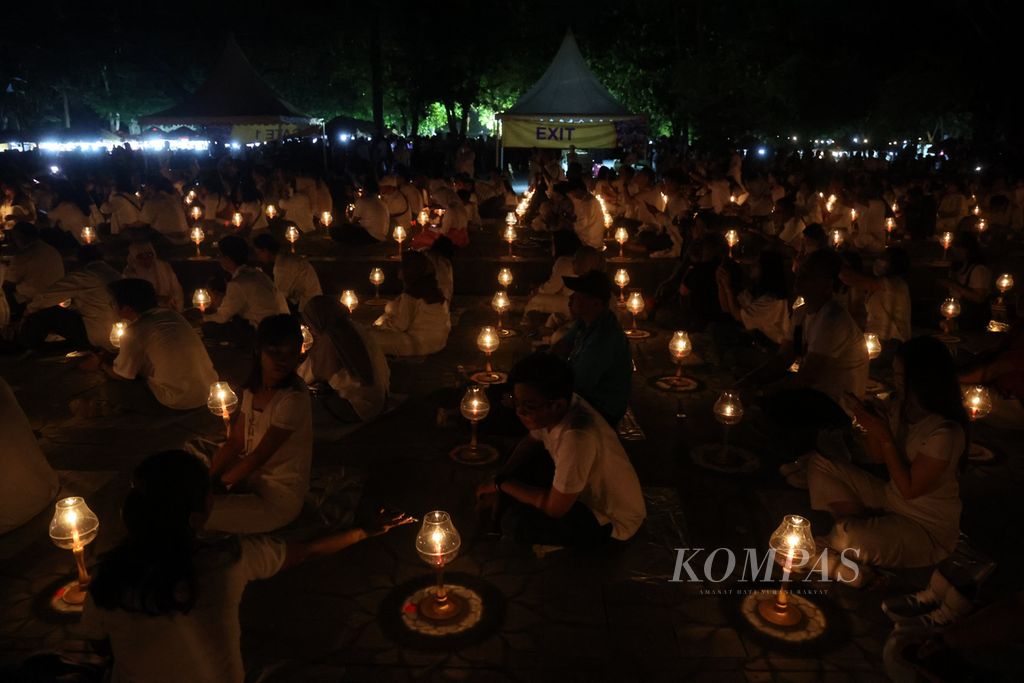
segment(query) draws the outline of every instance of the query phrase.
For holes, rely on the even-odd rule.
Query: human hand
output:
[[[859,424],[869,438],[892,437],[890,426],[888,420],[882,416],[851,393],[847,392],[845,404],[849,409],[855,423]]]
[[[363,527],[368,537],[380,536],[397,527],[413,523],[417,521],[414,517],[410,516],[403,512],[388,508],[379,508],[372,518]]]

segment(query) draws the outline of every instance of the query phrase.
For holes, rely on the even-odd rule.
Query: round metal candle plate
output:
[[[513,329],[503,327],[498,331],[499,337],[504,338],[508,338],[518,336],[518,332]]]
[[[749,594],[742,602],[741,611],[746,622],[760,633],[769,637],[790,643],[801,644],[817,640],[826,633],[826,619],[821,609],[805,598],[791,593],[788,594],[789,610],[798,610],[799,618],[793,625],[781,625],[768,621],[762,614],[762,610],[773,610],[778,590],[766,590]],[[766,608],[760,605],[767,602]]]
[[[724,454],[721,443],[710,443],[693,448],[690,453],[692,462],[700,467],[723,474],[750,474],[756,471],[760,465],[760,460],[757,455],[745,449],[730,444]]]
[[[657,389],[661,391],[676,393],[682,393],[695,391],[699,388],[699,384],[696,380],[683,376],[668,375],[653,379],[653,386]]]
[[[641,329],[629,329],[625,331],[625,335],[631,339],[644,339],[648,338],[652,335],[649,331]]]
[[[494,447],[484,444],[478,444],[475,446],[464,444],[456,447],[449,452],[449,456],[455,461],[465,465],[478,466],[490,464],[498,459],[499,455],[498,451]]]
[[[946,344],[957,344],[962,340],[958,337],[953,335],[945,334],[939,334],[934,337],[939,341]]]
[[[389,300],[385,298],[372,298],[363,302],[364,305],[369,306],[385,306]]]
[[[478,371],[470,375],[470,380],[479,384],[486,384],[484,385],[504,383],[508,378],[507,373],[499,372]]]
[[[413,593],[403,604],[401,616],[403,625],[408,629],[419,634],[436,637],[449,636],[465,632],[475,627],[482,619],[484,610],[483,601],[479,593],[465,586],[446,584],[448,600],[453,606],[449,614],[436,615],[434,609],[436,586],[428,586]]]
[[[57,590],[52,596],[50,600],[50,607],[57,612],[67,614],[81,613],[83,610],[86,593],[79,588],[78,580],[74,580],[66,584]]]

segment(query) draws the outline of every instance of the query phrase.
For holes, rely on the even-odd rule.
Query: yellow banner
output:
[[[581,148],[613,148],[617,146],[617,136],[615,126],[612,122],[588,123],[549,123],[537,120],[502,119],[502,142],[506,148],[567,148],[571,145]]]
[[[295,135],[301,131],[305,131],[311,127],[309,125],[276,123],[256,124],[235,125],[231,126],[231,141],[245,144],[257,142],[271,142]]]

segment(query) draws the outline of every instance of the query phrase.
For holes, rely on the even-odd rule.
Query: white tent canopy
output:
[[[584,115],[589,117],[598,116],[630,116],[630,112],[614,98],[589,68],[580,51],[573,34],[569,30],[550,65],[543,75],[505,114],[514,116],[531,115]]]
[[[591,71],[581,53],[571,30],[566,35],[554,59],[540,79],[507,111],[499,115],[502,125],[502,144],[507,147],[535,147],[566,148],[571,144],[580,147],[615,147],[617,142],[615,122],[638,119],[611,94]]]

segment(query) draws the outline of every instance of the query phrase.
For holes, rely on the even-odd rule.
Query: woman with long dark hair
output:
[[[128,535],[116,548],[101,557],[90,586],[82,621],[84,636],[109,639],[114,658],[114,680],[159,683],[242,683],[245,677],[240,645],[239,607],[247,582],[269,577],[286,568],[310,558],[331,554],[411,520],[407,517],[383,512],[365,526],[306,543],[287,543],[265,536],[232,537],[208,543],[196,539],[211,508],[210,472],[199,458],[183,451],[168,451],[148,456],[136,469],[121,513]]]
[[[831,460],[815,453],[808,461],[808,482],[812,508],[831,512],[837,523],[825,539],[832,551],[857,550],[852,559],[865,566],[920,567],[934,564],[951,554],[958,540],[961,505],[958,481],[959,468],[965,461],[968,444],[968,420],[962,401],[953,360],[943,343],[931,337],[917,337],[899,347],[893,366],[898,391],[888,415],[879,415],[851,396],[849,402],[855,419],[864,432],[867,460],[886,464],[889,476],[888,483],[853,464]]]
[[[334,416],[355,422],[369,420],[382,413],[387,400],[390,378],[390,371],[385,357],[370,334],[351,320],[349,310],[333,297],[321,295],[310,299],[303,310],[303,317],[315,339],[307,357],[298,370],[300,376],[309,384],[326,384],[336,393],[343,407]]]
[[[952,278],[938,281],[948,289],[950,295],[960,300],[961,312],[956,321],[957,325],[966,330],[982,330],[991,318],[991,311],[988,299],[992,288],[992,270],[987,266],[976,234],[968,230],[961,230],[955,237],[951,253],[953,258]]]
[[[291,522],[299,515],[309,484],[313,440],[311,402],[308,390],[296,373],[301,359],[302,335],[298,320],[291,315],[282,314],[265,317],[258,327],[251,375],[242,396],[238,418],[232,424],[229,437],[213,457],[211,475],[215,484],[229,491],[215,497],[207,528],[236,533],[261,533],[275,530]]]
[[[383,352],[388,355],[401,356],[424,355],[438,352],[445,347],[451,327],[448,303],[438,286],[435,273],[426,256],[419,252],[407,251],[403,257],[400,276],[403,283],[403,291],[399,298],[388,303],[383,314],[374,323],[374,337]]]

